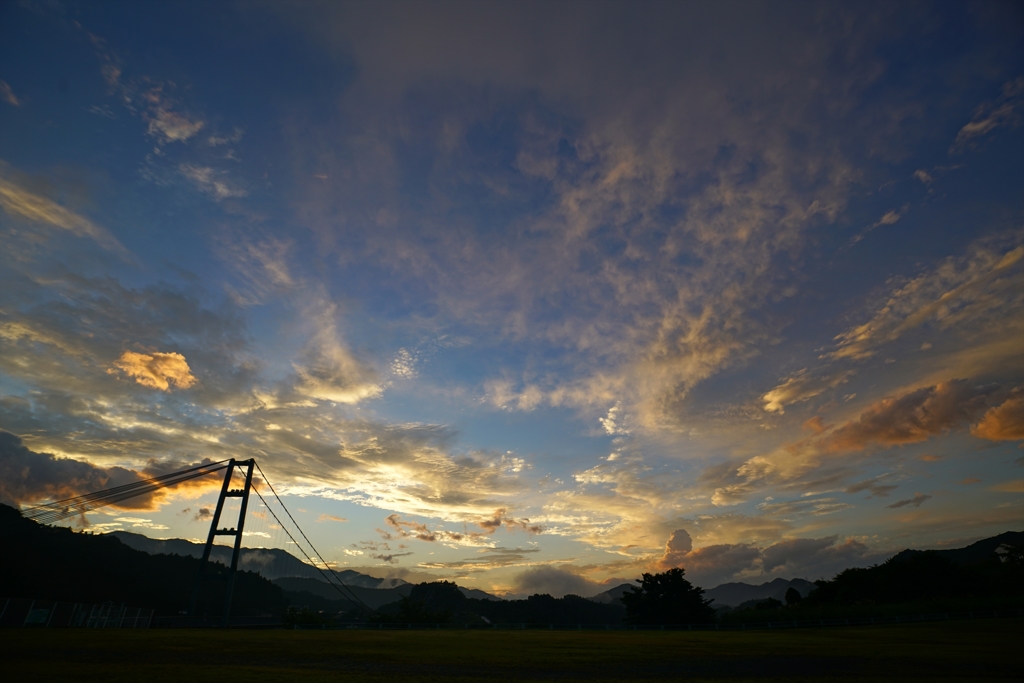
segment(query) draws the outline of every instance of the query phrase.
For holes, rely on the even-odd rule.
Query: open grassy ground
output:
[[[1024,638],[1024,619],[994,620],[765,632],[363,631],[249,631],[155,630],[144,631],[8,630],[0,634],[0,658],[5,680],[193,682],[337,681],[525,681],[542,680],[691,681],[931,680],[960,681],[1019,679],[1022,671],[1016,652]]]

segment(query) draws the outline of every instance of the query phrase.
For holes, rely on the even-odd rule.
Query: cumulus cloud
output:
[[[590,597],[609,589],[609,582],[600,582],[594,581],[580,574],[574,567],[562,566],[536,566],[528,569],[516,575],[513,580],[513,593],[523,595],[546,594],[556,598],[560,598],[570,594],[585,597]]]
[[[971,435],[993,441],[1024,439],[1024,396],[1018,392],[999,405],[988,410],[979,423],[971,427]]]
[[[869,550],[866,545],[854,539],[848,539],[840,543],[837,536],[816,539],[810,538],[793,539],[773,544],[763,550],[762,570],[766,573],[816,577],[863,563],[869,555]]]
[[[668,568],[680,566],[684,559],[693,549],[693,542],[688,532],[684,529],[678,529],[672,532],[665,546],[664,554],[662,558],[659,562],[659,567],[667,569]]]
[[[114,367],[135,380],[139,385],[170,392],[172,383],[177,389],[185,389],[194,385],[197,380],[192,374],[186,359],[182,354],[174,352],[163,352],[141,353],[125,351],[118,360],[114,362]]]
[[[815,578],[831,575],[850,566],[860,566],[879,557],[878,553],[872,553],[866,545],[854,539],[839,541],[838,537],[784,539],[764,547],[749,543],[714,544],[683,552],[689,535],[680,543],[673,544],[673,540],[681,538],[680,529],[671,535],[664,555],[654,565],[659,572],[672,567],[683,567],[692,582],[708,589],[730,580],[737,580],[761,582],[777,576]]]

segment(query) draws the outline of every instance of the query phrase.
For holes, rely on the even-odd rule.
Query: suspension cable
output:
[[[296,547],[303,553],[310,565],[318,571],[327,583],[335,589],[345,599],[356,603],[369,613],[377,614],[376,610],[369,607],[345,584],[337,576],[335,572],[310,543],[310,547],[323,565],[327,568],[339,583],[341,587],[332,582],[324,572],[297,541],[259,492],[257,486],[253,483],[252,488],[267,509],[278,523],[279,527],[286,533]],[[275,497],[292,520],[302,536],[306,538],[304,533],[275,492]],[[273,492],[273,487],[261,471],[264,480]],[[340,588],[345,587],[349,594],[347,596]]]
[[[228,461],[224,460],[218,462],[199,465],[176,472],[170,473],[91,493],[73,497],[26,509],[21,513],[25,517],[41,523],[49,524],[118,502],[213,473],[225,469]]]
[[[268,478],[256,461],[256,466],[262,478],[267,484],[276,499],[313,551],[330,571],[334,577],[352,596],[357,602],[365,608],[375,613],[377,612],[365,605],[351,589],[340,578],[331,566],[324,560],[322,555],[317,551],[300,526],[283,502],[272,485]]]

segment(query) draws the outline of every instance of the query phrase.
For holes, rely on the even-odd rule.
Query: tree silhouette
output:
[[[801,602],[803,598],[802,594],[793,586],[789,587],[784,596],[786,605],[795,605]]]
[[[715,612],[710,605],[712,601],[703,599],[704,589],[692,585],[685,577],[685,570],[681,568],[674,568],[665,572],[656,574],[645,573],[637,581],[640,585],[623,594],[621,599],[627,610],[626,621],[635,624],[661,625],[710,622],[714,620]]]

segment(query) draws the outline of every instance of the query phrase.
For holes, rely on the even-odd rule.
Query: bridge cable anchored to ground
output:
[[[23,517],[45,524],[52,524],[108,506],[113,505],[227,469],[203,553],[195,586],[189,604],[189,614],[194,616],[201,585],[206,577],[210,555],[217,536],[234,536],[233,550],[224,600],[223,626],[228,627],[234,583],[241,548],[249,491],[253,490],[291,541],[302,553],[306,560],[344,599],[357,605],[369,615],[377,612],[365,604],[352,589],[343,582],[331,566],[316,549],[284,503],[255,459],[243,460],[230,459],[199,465],[175,472],[79,496],[73,497],[22,510]],[[253,479],[254,467],[267,485],[276,501],[310,549],[309,554],[262,495]],[[220,522],[226,498],[241,498],[239,512],[235,527],[221,529]],[[230,488],[236,467],[244,476],[244,485],[240,488]]]

